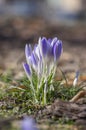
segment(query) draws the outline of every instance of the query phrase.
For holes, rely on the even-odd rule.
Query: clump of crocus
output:
[[[63,48],[62,47],[62,41],[60,40],[56,37],[52,39],[46,39],[44,36],[43,38],[39,38],[38,43],[39,44],[35,44],[34,49],[33,47],[33,51],[31,45],[29,44],[28,46],[26,43],[25,50],[26,59],[27,63],[23,63],[23,66],[27,76],[30,82],[30,84],[33,96],[33,101],[34,99],[35,103],[46,104],[47,102],[47,98],[48,94],[52,92],[53,90],[54,92],[54,88],[52,83],[53,81],[54,75],[55,77],[55,72],[57,65],[59,59],[62,53]]]

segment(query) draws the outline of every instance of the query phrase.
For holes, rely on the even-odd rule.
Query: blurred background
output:
[[[25,61],[24,50],[25,44],[28,43],[32,43],[30,44],[37,43],[38,37],[46,36],[47,38],[51,37],[52,38],[56,36],[63,41],[63,43],[64,51],[61,59],[59,63],[59,65],[65,73],[69,72],[70,74],[74,73],[78,70],[80,70],[80,72],[85,74],[86,70],[86,55],[85,57],[86,51],[86,0],[0,0],[0,72],[6,71],[10,69],[13,71],[16,76],[17,77],[21,76],[23,71],[22,62]]]
[[[0,15],[3,15],[7,17],[23,16],[30,17],[40,17],[45,19],[50,20],[53,22],[58,21],[56,20],[61,20],[72,19],[70,20],[77,19],[81,19],[81,20],[86,18],[86,0],[52,0],[54,1],[50,0],[0,0]]]

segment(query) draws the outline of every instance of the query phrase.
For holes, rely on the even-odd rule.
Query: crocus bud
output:
[[[75,78],[73,82],[73,86],[76,86],[78,81],[79,75],[80,74],[78,70],[76,73],[76,74]]]
[[[59,58],[62,52],[62,42],[61,41],[57,41],[55,45],[54,46],[53,50],[54,58],[55,63]]]
[[[47,39],[45,37],[41,38],[43,39],[39,38],[39,42],[40,52],[43,58],[46,56],[47,52]]]
[[[31,55],[32,51],[31,45],[29,44],[30,45],[26,44],[25,49],[26,60],[30,55]]]
[[[32,77],[31,76],[31,71],[29,65],[27,63],[23,63],[23,67],[25,71],[28,78]]]

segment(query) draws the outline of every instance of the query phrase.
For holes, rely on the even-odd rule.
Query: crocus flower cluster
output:
[[[30,44],[28,46],[26,43],[25,50],[26,59],[27,63],[23,63],[23,66],[27,76],[29,78],[33,92],[34,93],[34,97],[36,100],[36,101],[40,100],[41,101],[43,97],[43,101],[45,105],[46,101],[46,96],[48,92],[54,89],[51,84],[54,76],[55,74],[56,67],[59,59],[62,53],[63,48],[62,47],[62,41],[60,40],[56,37],[52,39],[46,39],[44,36],[43,38],[39,38],[38,43],[37,45],[36,43],[34,47],[32,51],[32,48]],[[35,87],[32,79],[33,79],[33,70],[37,78],[37,83]],[[48,84],[50,84],[50,87],[48,87]],[[38,98],[40,99],[37,99]]]

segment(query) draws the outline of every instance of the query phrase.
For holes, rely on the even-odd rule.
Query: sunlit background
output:
[[[0,0],[0,15],[3,16],[3,15],[8,17],[9,15],[9,17],[20,16],[25,16],[30,18],[31,17],[41,17],[45,19],[50,20],[50,22],[53,21],[53,22],[57,20],[57,22],[60,18],[62,20],[66,19],[64,20],[73,19],[71,20],[80,19],[78,20],[83,19],[85,19],[86,17],[86,1],[84,0]]]
[[[61,20],[68,19],[81,19],[81,20],[86,18],[86,0],[52,0],[54,1],[50,0],[0,0],[0,15],[3,16],[3,15],[9,17],[14,16],[12,17],[18,16],[35,17],[40,17],[45,19],[49,19],[54,22],[56,20],[63,19]]]

